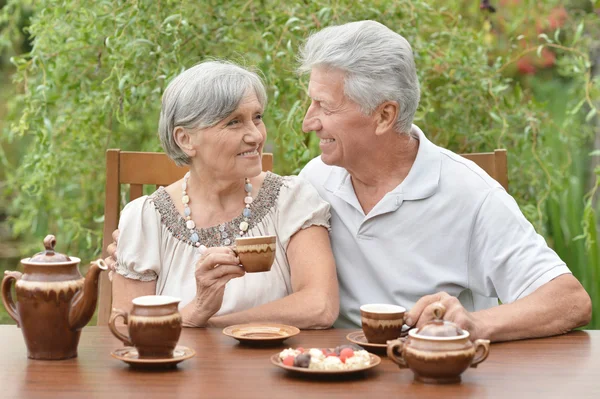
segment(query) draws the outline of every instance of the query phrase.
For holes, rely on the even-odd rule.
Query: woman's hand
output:
[[[227,247],[214,247],[205,249],[196,266],[195,274],[197,289],[194,310],[194,315],[190,317],[190,322],[197,326],[204,326],[207,322],[220,308],[222,304],[225,287],[228,282],[234,278],[241,277],[246,273],[240,265],[239,259],[231,248]]]

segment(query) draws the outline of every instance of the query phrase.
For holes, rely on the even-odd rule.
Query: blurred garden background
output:
[[[104,190],[104,152],[109,148],[140,151],[161,149],[156,134],[161,94],[167,83],[183,69],[207,58],[227,58],[256,68],[263,73],[269,92],[269,105],[265,115],[269,136],[269,149],[275,153],[275,171],[281,174],[297,173],[305,163],[320,153],[314,136],[301,133],[301,122],[308,105],[306,93],[307,79],[295,75],[297,48],[310,32],[329,25],[374,18],[407,38],[413,47],[422,88],[422,101],[415,121],[433,142],[459,153],[508,148],[509,189],[525,214],[584,285],[595,303],[592,323],[587,328],[600,329],[600,264],[596,191],[600,174],[600,0],[537,1],[527,0],[398,0],[356,1],[286,0],[112,1],[0,0],[0,271],[19,269],[19,259],[42,250],[42,238],[49,233],[57,235],[57,250],[90,261],[101,254]],[[13,323],[1,307],[0,323]]]

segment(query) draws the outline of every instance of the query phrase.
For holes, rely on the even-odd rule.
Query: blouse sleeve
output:
[[[146,195],[127,204],[121,213],[118,227],[120,232],[117,247],[117,259],[116,272],[127,278],[143,281],[152,281],[157,279],[161,265],[161,223],[160,216],[151,199]]]
[[[290,239],[297,231],[313,226],[323,226],[330,230],[330,206],[326,201],[322,200],[316,190],[309,182],[302,178],[295,176],[287,177],[280,191],[277,206],[278,207],[277,216],[278,237],[282,244],[283,248],[287,248]]]

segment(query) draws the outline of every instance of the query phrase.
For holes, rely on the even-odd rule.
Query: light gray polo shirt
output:
[[[323,199],[331,204],[331,239],[340,285],[340,315],[335,327],[360,327],[360,305],[368,303],[382,303],[397,304],[410,309],[421,296],[443,291],[459,298],[466,310],[474,311],[496,306],[499,298],[503,303],[510,303],[529,294],[545,283],[570,270],[526,219],[515,201],[501,186],[473,162],[431,143],[417,126],[413,125],[420,142],[416,159],[405,181],[389,192],[366,216],[355,194],[349,173],[345,169],[324,164],[319,156],[308,163],[300,174],[314,185]]]

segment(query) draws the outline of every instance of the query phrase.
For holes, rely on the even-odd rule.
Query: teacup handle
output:
[[[405,343],[404,339],[395,339],[397,340],[387,341],[387,354],[390,359],[394,362],[401,368],[406,368],[408,367],[402,353]]]
[[[4,273],[5,275],[2,281],[1,287],[1,291],[2,301],[10,317],[14,319],[18,326],[20,325],[20,318],[16,306],[12,297],[11,288],[13,280],[15,282],[22,277],[22,273],[15,271],[5,271]]]
[[[488,357],[489,351],[490,340],[482,339],[478,339],[474,342],[475,348],[475,355],[471,363],[470,367],[476,368],[478,364],[482,362]],[[481,353],[478,355],[479,351]]]
[[[130,338],[119,331],[118,330],[115,325],[117,318],[122,317],[125,325],[129,324],[128,323],[128,313],[122,310],[118,309],[114,309],[113,313],[109,320],[109,328],[115,337],[122,341],[126,346],[134,346]]]

